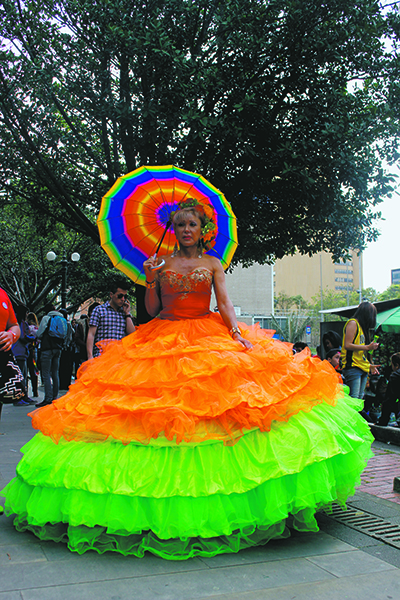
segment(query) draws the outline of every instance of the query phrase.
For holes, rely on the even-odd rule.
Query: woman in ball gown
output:
[[[120,341],[108,343],[101,356],[82,365],[78,379],[65,396],[32,413],[32,425],[40,431],[24,448],[17,474],[4,490],[6,513],[15,515],[15,526],[19,531],[31,530],[40,538],[67,542],[70,549],[82,553],[90,549],[142,556],[146,550],[169,560],[231,552],[289,535],[288,525],[302,531],[318,531],[315,513],[335,502],[343,504],[356,487],[370,454],[371,436],[366,422],[358,415],[359,401],[346,396],[339,376],[329,364],[311,356],[308,349],[293,355],[292,345],[272,339],[272,332],[238,323],[226,290],[223,270],[218,259],[203,253],[212,242],[215,232],[215,216],[211,206],[188,198],[172,218],[178,244],[172,255],[163,257],[165,263],[158,269],[161,259],[153,256],[143,263],[147,281],[146,304],[149,313],[157,317]],[[219,313],[209,312],[212,285],[215,291]]]

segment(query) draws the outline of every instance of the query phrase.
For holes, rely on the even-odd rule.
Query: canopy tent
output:
[[[383,332],[392,333],[400,333],[400,306],[378,313],[377,318],[377,327],[381,327]]]
[[[378,301],[373,303],[377,310],[377,323],[382,325],[382,313],[391,313],[395,312],[397,308],[400,308],[400,298],[396,299],[389,300],[383,301]],[[357,310],[358,305],[352,305],[354,306],[349,306],[332,309],[328,309],[320,311],[319,310],[320,314],[330,314],[339,316],[346,319],[351,318]],[[396,332],[400,331],[400,328],[396,328]]]

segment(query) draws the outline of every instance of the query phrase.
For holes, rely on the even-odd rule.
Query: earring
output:
[[[171,257],[176,257],[179,251],[179,248],[177,243],[176,241]]]

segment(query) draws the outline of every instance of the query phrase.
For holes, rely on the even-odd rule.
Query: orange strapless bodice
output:
[[[165,270],[158,275],[160,285],[162,305],[162,309],[159,315],[161,319],[175,320],[200,318],[206,316],[211,313],[209,309],[213,279],[212,272],[204,267],[198,267],[185,276],[172,270]]]

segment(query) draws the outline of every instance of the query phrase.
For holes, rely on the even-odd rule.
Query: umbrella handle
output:
[[[165,261],[166,260],[162,259],[161,263],[155,266],[150,266],[149,268],[152,270],[157,270],[161,268],[161,267],[165,265]]]

